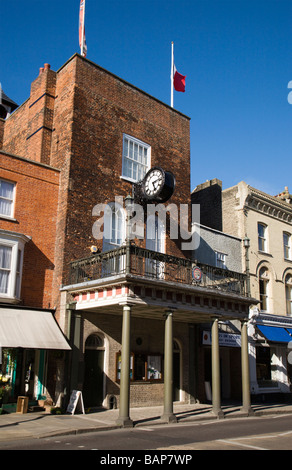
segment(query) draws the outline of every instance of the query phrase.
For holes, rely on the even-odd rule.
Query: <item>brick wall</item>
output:
[[[199,185],[192,191],[191,198],[192,204],[200,204],[200,222],[201,224],[219,231],[222,231],[222,182],[217,179],[213,179]]]
[[[92,209],[97,204],[113,201],[115,195],[126,197],[132,190],[132,184],[121,179],[123,132],[151,145],[151,166],[160,166],[173,172],[176,178],[176,190],[169,202],[176,204],[186,204],[190,202],[190,161],[189,118],[176,111],[107,71],[76,54],[56,73],[46,64],[32,84],[29,99],[6,120],[3,142],[3,149],[8,152],[51,165],[61,170],[60,185],[60,196],[57,221],[56,266],[54,276],[54,303],[58,303],[60,285],[68,280],[68,262],[90,254],[89,247],[94,243],[101,249],[101,243],[92,236],[92,226],[96,219],[92,215]],[[166,252],[179,256],[187,255],[181,249],[181,240],[171,240],[167,236],[166,243]]]
[[[93,243],[101,249],[102,242],[92,236],[92,226],[96,219],[92,215],[92,209],[96,204],[114,201],[115,195],[124,197],[132,191],[132,184],[122,179],[122,155],[123,133],[127,133],[151,145],[152,166],[158,165],[175,173],[177,182],[175,193],[169,202],[177,204],[190,202],[190,161],[189,138],[189,119],[160,102],[92,63],[75,54],[58,72],[57,75],[52,142],[51,164],[62,169],[61,192],[57,237],[60,252],[64,251],[64,259],[57,268],[56,276],[66,284],[66,267],[70,261],[89,255],[89,248]],[[180,242],[167,239],[166,252],[184,256],[180,249]]]
[[[40,162],[50,164],[51,140],[53,129],[53,121],[55,94],[56,73],[50,69],[49,64],[45,64],[44,68],[42,68],[39,75],[33,82],[31,86],[30,97],[6,120],[3,141],[3,149],[8,152],[15,154]]]
[[[3,144],[4,130],[5,120],[1,118],[0,119],[0,149],[2,149]]]
[[[24,251],[24,261],[21,296],[24,305],[33,307],[54,308],[51,298],[52,294],[52,284],[54,265],[55,239],[59,181],[59,171],[40,164],[0,151],[0,177],[7,179],[16,183],[16,198],[14,220],[0,219],[0,228],[30,236],[31,240],[26,245]]]

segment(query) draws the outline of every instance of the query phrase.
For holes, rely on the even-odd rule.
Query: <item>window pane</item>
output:
[[[258,247],[260,251],[266,251],[266,227],[262,224],[258,224]]]
[[[0,180],[0,214],[6,216],[12,216],[13,199],[14,195],[14,187],[15,187],[14,183],[11,183],[6,181]]]
[[[0,246],[0,269],[10,269],[11,261],[12,248],[10,247],[4,246]]]
[[[13,199],[13,195],[14,185],[15,184],[1,180],[0,181],[0,197],[8,198],[9,199]]]
[[[11,261],[12,247],[0,246],[0,293],[4,294],[8,294],[9,285],[10,273],[11,265]]]
[[[289,234],[285,233],[283,235],[284,253],[284,258],[286,259],[290,259],[291,255],[291,236]]]
[[[150,152],[150,146],[133,138],[133,140],[128,136],[124,136],[123,157],[123,176],[130,178],[134,180],[139,181],[144,177],[148,169],[148,165]]]

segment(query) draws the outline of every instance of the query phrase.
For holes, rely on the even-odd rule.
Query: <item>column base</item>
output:
[[[221,409],[217,410],[214,410],[213,408],[212,412],[216,418],[217,417],[219,419],[224,419],[224,413]]]
[[[254,410],[250,407],[247,408],[243,407],[240,410],[240,412],[246,416],[254,416]]]
[[[177,420],[176,416],[172,413],[164,413],[161,417],[162,420],[167,422],[168,424],[172,423],[176,423],[177,421]]]
[[[124,417],[119,417],[116,422],[117,425],[126,428],[135,426],[132,420],[128,417],[122,418]]]

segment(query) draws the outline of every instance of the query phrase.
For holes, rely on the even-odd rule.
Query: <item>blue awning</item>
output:
[[[257,325],[257,328],[260,330],[267,340],[274,342],[278,342],[287,343],[291,341],[292,341],[292,337],[289,334],[284,328],[280,327]]]
[[[290,328],[286,328],[286,329],[289,333],[291,336],[290,337],[290,341],[292,341],[292,329]]]

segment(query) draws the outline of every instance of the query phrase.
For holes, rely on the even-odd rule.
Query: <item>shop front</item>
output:
[[[255,400],[268,401],[291,399],[291,366],[289,356],[291,350],[292,340],[292,320],[290,317],[267,314],[257,314],[252,316],[249,326],[250,346],[251,392]]]
[[[63,356],[64,352],[71,349],[53,316],[52,311],[4,305],[0,307],[0,348],[1,356],[0,365],[1,369],[0,386],[2,389],[2,403],[4,408],[8,411],[15,411],[18,396],[25,396],[29,398],[31,405],[37,406],[39,403],[44,402],[50,393],[47,384],[47,380],[49,357],[58,356]]]

